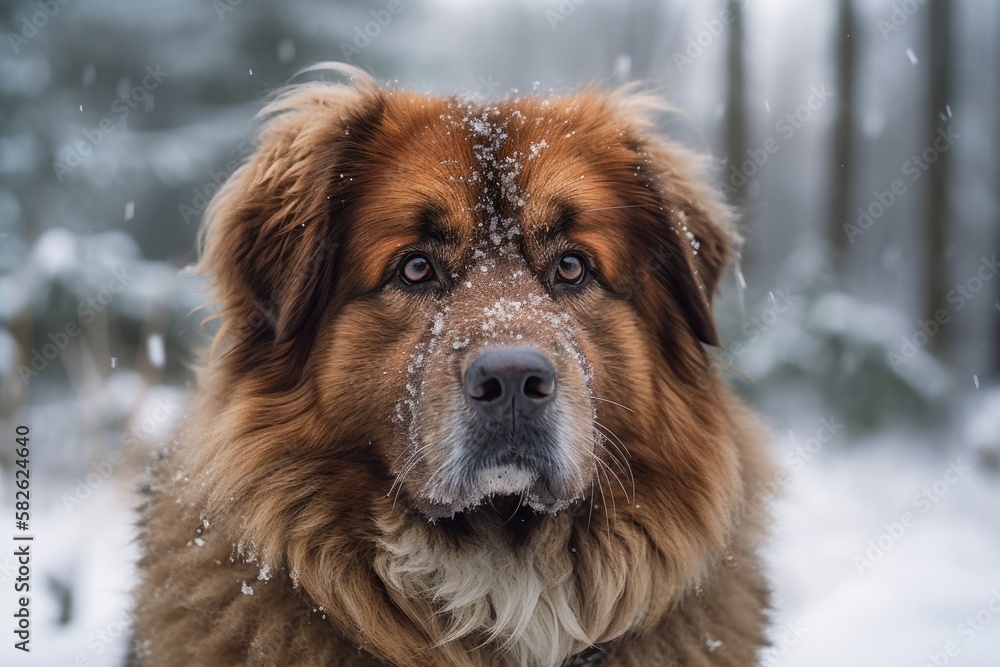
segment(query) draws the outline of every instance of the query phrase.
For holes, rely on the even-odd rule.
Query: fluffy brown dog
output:
[[[709,301],[730,255],[729,212],[698,178],[695,157],[651,135],[651,116],[663,105],[633,91],[471,102],[383,88],[356,69],[336,65],[351,85],[301,85],[283,93],[266,108],[257,151],[218,193],[207,215],[202,266],[216,278],[222,325],[199,381],[200,394],[177,448],[159,465],[142,525],[142,582],[137,595],[135,665],[394,665],[404,667],[752,665],[763,641],[767,591],[755,554],[762,524],[748,499],[769,471],[757,423],[718,381],[704,344],[718,344]]]

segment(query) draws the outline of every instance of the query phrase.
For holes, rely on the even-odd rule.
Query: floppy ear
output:
[[[202,255],[199,268],[213,276],[223,321],[219,337],[232,351],[248,344],[271,343],[279,346],[310,332],[332,298],[345,223],[345,185],[339,177],[356,136],[350,131],[376,122],[381,112],[382,91],[372,79],[356,68],[338,65],[331,68],[355,77],[351,85],[309,84],[288,88],[258,114],[265,120],[258,135],[256,151],[223,186],[209,205],[202,231]]]
[[[712,311],[712,302],[721,276],[728,265],[734,248],[740,240],[732,224],[733,214],[718,192],[712,189],[704,178],[706,159],[653,134],[653,113],[673,110],[657,98],[625,92],[617,94],[617,102],[634,134],[626,139],[628,146],[638,154],[639,162],[649,178],[648,188],[657,199],[656,221],[640,226],[640,251],[647,254],[645,260],[660,287],[672,295],[699,341],[715,346],[720,345]]]

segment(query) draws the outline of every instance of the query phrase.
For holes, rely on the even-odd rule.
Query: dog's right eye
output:
[[[399,274],[401,281],[405,284],[410,286],[429,281],[434,278],[434,270],[430,261],[426,256],[418,254],[411,254],[404,258],[399,269]]]

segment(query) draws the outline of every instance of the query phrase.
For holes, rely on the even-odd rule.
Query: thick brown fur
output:
[[[434,97],[385,88],[342,65],[354,78],[349,85],[310,84],[289,88],[264,109],[258,149],[217,194],[206,216],[202,268],[215,279],[222,326],[199,377],[199,393],[176,449],[158,464],[141,525],[141,581],[136,597],[134,664],[155,666],[248,665],[459,667],[511,666],[554,667],[596,644],[613,666],[752,666],[765,637],[767,590],[755,553],[767,522],[750,507],[749,496],[771,472],[756,419],[720,384],[704,345],[718,344],[710,303],[734,241],[728,210],[701,181],[696,157],[653,134],[652,117],[663,105],[634,90],[481,102]],[[437,453],[413,455],[427,440],[446,439],[456,374],[478,345],[517,340],[548,346],[565,385],[583,492],[569,506],[548,514],[488,504],[432,522],[420,512],[419,491],[433,484]],[[587,254],[599,279],[585,289],[564,293],[551,283],[551,259],[569,247]],[[441,279],[434,291],[406,291],[393,282],[398,263],[414,247],[435,255]]]

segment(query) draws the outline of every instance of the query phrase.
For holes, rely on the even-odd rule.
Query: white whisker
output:
[[[626,446],[621,441],[608,427],[594,420],[595,426],[600,429],[599,433],[605,433],[612,437],[604,439],[611,443],[622,457],[628,469],[622,471],[628,473],[632,490],[633,501],[636,495],[636,489],[635,478],[629,460],[631,457]]]
[[[600,469],[598,466],[597,473],[598,489],[601,495],[604,506],[604,511],[606,519],[606,527],[609,538],[610,536],[610,519],[609,514],[607,511],[607,503],[603,488],[603,483],[600,476]],[[595,461],[597,458],[595,454]]]
[[[617,521],[617,512],[615,495],[608,474],[609,469],[606,463],[601,462],[603,469],[605,478],[607,481],[609,489],[609,493],[611,497],[612,501],[613,515],[614,520]]]
[[[623,491],[626,500],[631,503],[627,490],[621,480],[618,476],[611,468],[608,464],[602,461],[598,458],[599,463],[605,468],[606,474],[610,473],[618,482]],[[609,488],[610,486],[610,478],[609,481]]]
[[[591,480],[591,492],[589,497],[590,499],[590,510],[588,516],[587,532],[589,533],[591,525],[593,510],[594,495],[593,492],[593,482],[594,480],[592,475]],[[596,454],[595,459],[596,461]]]
[[[606,402],[618,406],[635,414],[635,410],[632,409],[620,403],[604,398],[596,396],[591,396],[595,400]]]
[[[422,454],[431,446],[429,444],[421,447],[414,451],[409,457],[403,468],[397,476],[390,488],[388,495],[392,495],[393,487],[397,490],[393,499],[393,503],[390,511],[394,511],[397,502],[405,479],[412,471],[424,458]]]

